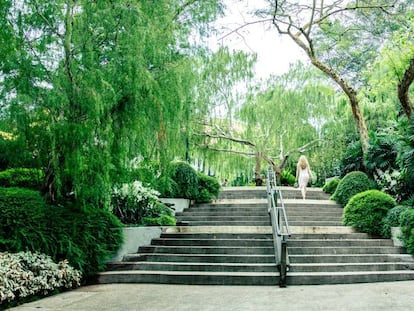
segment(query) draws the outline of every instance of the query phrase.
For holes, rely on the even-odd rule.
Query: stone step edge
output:
[[[231,276],[262,277],[270,276],[273,277],[279,277],[279,272],[225,272],[219,271],[221,272],[197,271],[172,271],[166,270],[168,271],[160,270],[123,270],[119,271],[106,271],[98,273],[98,276],[119,275],[144,275],[142,274],[151,275],[181,275],[196,276],[200,275],[219,276]]]
[[[176,226],[174,227],[166,227],[164,232],[167,233],[259,233],[272,234],[272,226]],[[351,227],[343,226],[289,226],[290,232],[292,234],[329,233],[335,234],[338,233],[359,233]]]

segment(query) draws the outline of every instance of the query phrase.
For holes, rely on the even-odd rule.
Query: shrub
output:
[[[355,171],[347,174],[344,178],[340,180],[334,193],[331,197],[331,199],[336,201],[341,204],[346,205],[350,199],[352,197],[356,194],[374,188],[374,184],[368,177],[364,172]]]
[[[334,178],[332,179],[326,183],[325,184],[322,189],[325,193],[332,194],[335,192],[338,185],[340,181],[340,178]]]
[[[198,194],[195,200],[196,200],[197,203],[207,203],[211,202],[214,198],[218,198],[220,191],[221,187],[220,184],[216,178],[209,176],[206,175],[202,173],[197,173],[198,177],[199,185]]]
[[[69,289],[80,286],[81,278],[81,272],[71,267],[66,260],[56,263],[48,256],[44,254],[27,252],[20,252],[15,254],[7,253],[0,253],[0,306],[11,306],[16,303],[37,295],[47,295],[58,290]]]
[[[296,178],[295,177],[290,170],[287,169],[282,171],[280,177],[280,181],[281,185],[287,185],[291,186],[295,184]]]
[[[400,205],[396,206],[390,210],[388,212],[384,220],[384,222],[382,228],[382,232],[381,232],[383,237],[390,238],[391,236],[391,227],[398,227],[400,226],[400,222],[399,217],[400,219],[400,214],[405,211],[408,207],[403,205]]]
[[[40,190],[43,181],[44,175],[42,171],[38,169],[18,168],[13,168],[0,172],[0,187],[15,187],[28,188],[36,190]]]
[[[412,208],[408,208],[402,212],[400,216],[400,219],[402,238],[404,245],[409,253],[414,256],[414,209]]]
[[[178,198],[195,199],[198,194],[198,178],[197,173],[192,167],[192,166],[185,162],[171,162],[167,170],[166,184],[170,183],[169,188],[168,187],[164,190],[168,190],[167,193],[163,193],[166,197]]]
[[[67,259],[71,266],[81,271],[86,278],[103,269],[106,261],[113,255],[122,242],[122,225],[118,219],[108,211],[86,206],[80,208],[71,205],[63,206],[54,206],[46,204],[39,192],[27,189],[15,188],[0,188],[0,246],[0,251],[7,251],[13,253],[24,251],[40,252],[51,256],[54,261]]]
[[[374,235],[381,235],[381,230],[386,216],[389,210],[390,210],[396,206],[395,200],[389,195],[377,190],[369,190],[358,194],[357,194],[350,199],[344,210],[343,218],[344,224],[352,226],[362,232]]]
[[[158,197],[159,193],[152,189],[143,186],[140,181],[136,181],[130,184],[124,184],[120,187],[115,187],[112,195],[111,206],[113,214],[118,217],[123,224],[142,225],[175,225],[175,220],[173,216],[173,210],[161,202]]]

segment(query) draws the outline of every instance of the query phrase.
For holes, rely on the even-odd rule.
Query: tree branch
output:
[[[405,114],[409,118],[411,117],[413,110],[413,104],[411,98],[410,99],[409,89],[414,79],[414,58],[413,56],[410,60],[408,68],[405,71],[403,76],[401,80],[398,84],[398,97]]]

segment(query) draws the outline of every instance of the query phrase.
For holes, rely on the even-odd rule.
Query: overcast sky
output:
[[[233,49],[241,50],[254,53],[257,53],[257,62],[255,70],[257,78],[266,78],[272,74],[280,74],[288,71],[290,64],[300,59],[306,60],[304,52],[289,38],[279,36],[275,28],[273,27],[269,29],[269,24],[265,25],[261,23],[245,26],[237,33],[230,34],[220,41],[221,36],[212,39],[211,44],[214,50],[221,42]],[[259,6],[262,0],[249,1],[225,0],[227,7],[226,16],[217,21],[218,27],[223,27],[227,34],[241,26],[259,19],[248,13]]]

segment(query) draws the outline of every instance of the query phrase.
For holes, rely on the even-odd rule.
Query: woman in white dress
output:
[[[303,155],[301,155],[297,164],[296,175],[296,179],[298,183],[299,188],[300,188],[303,200],[305,200],[306,196],[306,188],[310,178],[311,174],[311,172],[309,164],[307,158]]]

